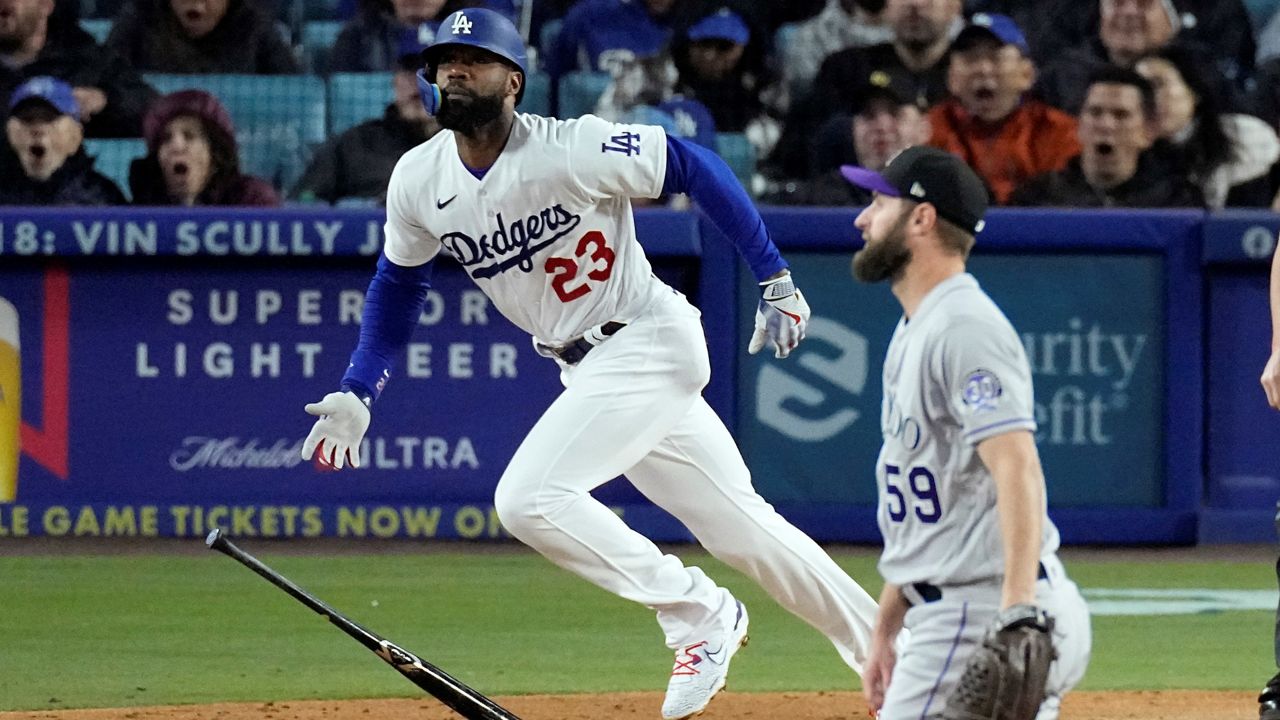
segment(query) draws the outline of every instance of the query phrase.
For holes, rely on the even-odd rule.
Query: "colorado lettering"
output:
[[[492,232],[481,236],[478,240],[460,231],[449,232],[442,236],[441,241],[446,250],[476,279],[489,278],[515,267],[526,273],[533,270],[532,259],[536,253],[578,227],[581,221],[580,215],[568,212],[559,203],[521,220],[517,220],[507,227],[501,213],[496,216],[497,226]],[[481,265],[496,258],[497,262]],[[550,232],[550,237],[542,237]]]

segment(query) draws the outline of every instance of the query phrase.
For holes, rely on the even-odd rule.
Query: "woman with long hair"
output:
[[[1275,131],[1262,120],[1251,115],[1224,112],[1221,92],[1204,70],[1213,67],[1203,54],[1188,46],[1173,44],[1147,54],[1135,63],[1135,69],[1152,83],[1156,91],[1159,149],[1203,191],[1208,208],[1219,209],[1225,206],[1268,206],[1274,194],[1268,171],[1280,157],[1280,142]]]
[[[277,206],[281,203],[274,189],[265,181],[241,172],[234,127],[227,111],[213,95],[199,90],[182,90],[165,96],[155,103],[144,118],[143,134],[149,154],[134,161],[130,168],[130,183],[134,205],[206,205]]]

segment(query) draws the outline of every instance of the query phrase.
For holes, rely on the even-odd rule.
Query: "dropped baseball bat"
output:
[[[409,680],[468,720],[520,720],[517,716],[436,666],[359,625],[247,553],[223,536],[221,529],[214,529],[207,537],[206,544],[238,561],[315,612],[326,617],[329,621],[393,667]]]

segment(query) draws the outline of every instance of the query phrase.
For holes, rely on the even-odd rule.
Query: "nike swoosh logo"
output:
[[[725,647],[723,646],[717,651],[713,652],[709,650],[705,651],[705,653],[709,660],[717,664],[723,664],[723,658],[718,656],[723,656]]]
[[[437,209],[443,209],[456,199],[457,195],[456,194],[448,199],[443,201],[437,200]]]

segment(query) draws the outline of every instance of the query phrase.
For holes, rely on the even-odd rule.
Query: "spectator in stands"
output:
[[[677,93],[675,87],[680,76],[669,54],[664,52],[657,55],[624,61],[619,64],[617,73],[598,101],[593,114],[612,122],[661,125],[671,134],[688,139],[715,151],[717,126],[708,109],[697,100]]]
[[[96,43],[79,28],[50,28],[49,19],[54,7],[54,0],[0,0],[0,107],[8,108],[8,99],[14,89],[30,77],[47,76],[59,78],[73,87],[87,137],[126,137],[139,135],[146,106],[155,98],[155,92],[122,60]]]
[[[931,144],[961,157],[985,181],[997,204],[1006,204],[1013,190],[1031,177],[1063,168],[1080,151],[1075,118],[1039,101],[1023,97],[1034,81],[1035,69],[1024,35],[1012,19],[1005,15],[976,13],[951,46],[947,81],[952,97],[932,108],[929,114],[932,131]]]
[[[1088,85],[1078,133],[1082,151],[1064,169],[1033,178],[1013,194],[1010,204],[1028,206],[1107,207],[1191,207],[1204,205],[1199,189],[1150,150],[1158,132],[1155,91],[1148,81],[1131,69],[1106,66],[1094,72]]]
[[[268,182],[241,173],[234,127],[227,111],[212,94],[198,90],[182,90],[162,97],[149,111],[144,122],[144,133],[148,154],[134,161],[130,168],[130,184],[134,205],[278,206],[280,200]]]
[[[1155,87],[1159,136],[1163,141],[1157,147],[1170,154],[1174,164],[1202,190],[1208,208],[1220,209],[1226,206],[1269,207],[1274,194],[1268,175],[1270,168],[1280,157],[1280,142],[1275,131],[1259,118],[1245,114],[1225,113],[1215,88],[1205,76],[1205,69],[1213,67],[1201,53],[1175,44],[1140,58],[1134,68]]]
[[[692,24],[687,31],[687,43],[679,43],[674,60],[679,74],[677,91],[687,97],[694,98],[708,109],[719,132],[745,132],[748,126],[772,122],[767,118],[760,96],[761,79],[743,66],[743,55],[750,38],[750,29],[742,17],[728,8],[722,8]],[[761,135],[762,139],[769,136],[769,130],[752,127],[752,131]],[[776,140],[776,130],[771,135]]]
[[[1253,73],[1254,43],[1248,24],[1248,17],[1239,0],[1099,0],[1096,6],[1095,36],[1046,65],[1036,88],[1037,95],[1048,103],[1074,114],[1078,112],[1089,75],[1101,65],[1108,64],[1130,67],[1140,57],[1170,43],[1176,37],[1186,44],[1200,44],[1217,62],[1223,96],[1234,102]],[[1080,13],[1089,11],[1093,5],[1077,2],[1073,7]],[[1180,11],[1179,3],[1195,10]],[[1207,33],[1209,21],[1217,30]]]
[[[910,88],[921,104],[927,106],[946,98],[946,55],[952,39],[963,26],[960,0],[887,0],[885,11],[895,35],[894,42],[863,48],[850,48],[831,55],[824,61],[807,98],[792,103],[783,135],[768,163],[770,174],[787,178],[807,177],[811,171],[806,165],[805,153],[806,141],[834,115],[851,113],[855,99],[853,93],[873,71],[880,70],[894,77],[894,85]]]
[[[356,16],[346,23],[336,39],[329,61],[328,72],[384,72],[397,70],[400,48],[407,42],[429,43],[433,38],[441,20],[448,14],[445,0],[372,0],[362,3]]]
[[[105,46],[127,60],[135,69],[144,72],[202,74],[290,74],[299,72],[299,63],[270,16],[263,14],[252,0],[131,0],[114,22]]]
[[[1261,118],[1269,124],[1273,129],[1280,128],[1280,56],[1269,60],[1258,68],[1253,90],[1245,100],[1243,106],[1246,111]]]
[[[574,71],[613,72],[621,61],[655,55],[662,51],[670,41],[676,17],[674,10],[680,0],[582,0],[568,11],[561,28],[547,54],[545,69],[554,81],[563,74]]]
[[[806,96],[823,61],[829,56],[839,51],[855,47],[864,47],[893,42],[893,32],[886,17],[885,0],[826,0],[826,6],[817,16],[795,25],[785,46],[779,49],[781,57],[779,64],[786,96],[782,103],[783,108],[789,107],[789,98]]]
[[[118,187],[109,179],[94,169],[94,161],[83,150],[83,127],[80,120],[80,110],[71,85],[51,77],[37,77],[29,80],[15,90],[9,102],[9,114],[5,127],[9,153],[0,154],[0,172],[6,180],[0,184],[0,205],[48,206],[53,205],[124,205],[126,200]]]
[[[427,140],[440,130],[440,123],[426,113],[419,96],[415,73],[422,64],[419,53],[421,48],[414,43],[399,58],[399,65],[392,78],[394,99],[381,118],[362,123],[329,140],[317,150],[304,174],[291,193],[291,197],[304,202],[321,200],[332,204],[347,198],[368,198],[384,204],[388,181],[399,158],[407,151]]]
[[[863,205],[870,201],[869,193],[843,180],[839,170],[840,165],[853,164],[879,171],[884,168],[892,157],[908,146],[923,144],[930,136],[929,122],[912,87],[902,85],[901,81],[882,71],[873,71],[855,93],[855,110],[852,116],[840,115],[828,122],[811,147],[813,166],[820,172],[815,178],[782,183],[762,197],[762,203],[792,205]]]

